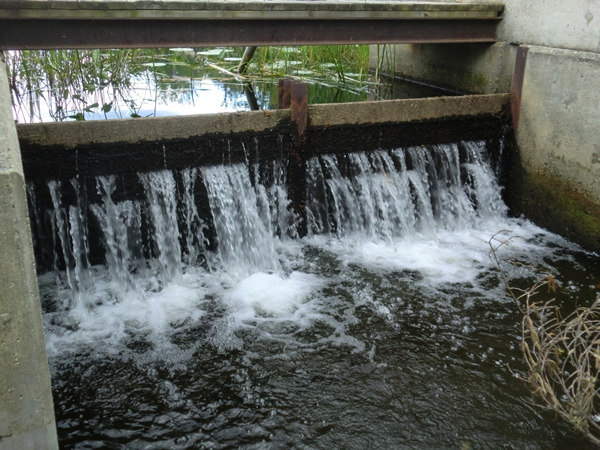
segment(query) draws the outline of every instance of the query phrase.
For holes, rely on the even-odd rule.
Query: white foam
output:
[[[499,221],[489,221],[476,228],[470,228],[457,231],[451,231],[440,229],[426,235],[419,234],[403,239],[397,239],[392,242],[372,239],[364,239],[364,236],[352,236],[346,239],[331,239],[320,236],[312,237],[307,241],[334,253],[346,264],[352,263],[379,270],[395,271],[402,270],[416,271],[424,278],[424,282],[431,286],[438,286],[449,283],[474,283],[482,272],[490,269],[495,266],[490,258],[490,238],[502,230],[508,230],[497,237],[503,241],[513,237],[510,243],[499,250],[499,258],[503,259],[516,254],[526,255],[541,262],[544,256],[550,257],[552,253],[549,248],[530,242],[536,237],[557,241],[562,239],[526,221],[514,219],[504,219]]]
[[[136,289],[129,290],[125,293],[121,290],[116,290],[112,282],[106,280],[106,275],[102,270],[96,273],[93,291],[88,292],[92,306],[87,308],[46,314],[47,345],[50,354],[81,345],[95,346],[99,345],[110,352],[110,346],[119,344],[122,340],[138,334],[156,345],[168,345],[168,337],[171,332],[179,327],[197,322],[204,314],[202,307],[205,297],[212,290],[204,287],[206,277],[195,274],[185,274],[178,282],[169,284],[158,292],[153,290],[151,279],[146,286],[138,285]],[[58,315],[62,320],[58,326],[53,323]]]
[[[258,272],[242,280],[228,295],[230,299],[238,304],[239,312],[249,317],[254,316],[271,316],[281,318],[290,318],[308,298],[311,294],[323,285],[323,280],[315,275],[298,272],[292,272],[288,277],[278,273],[272,273]]]

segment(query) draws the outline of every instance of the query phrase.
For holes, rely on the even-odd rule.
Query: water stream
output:
[[[266,168],[238,164],[138,174],[146,199],[114,201],[114,177],[98,177],[97,188],[103,202],[88,206],[102,229],[107,265],[93,267],[86,259],[85,203],[67,208],[62,204],[60,183],[50,182],[55,243],[67,264],[67,270],[45,273],[39,278],[60,442],[63,448],[120,448],[143,449],[186,448],[412,448],[587,448],[566,426],[529,404],[529,391],[511,373],[525,370],[519,351],[520,319],[489,259],[489,240],[498,231],[521,237],[500,252],[501,259],[514,258],[553,273],[561,283],[560,302],[592,301],[597,283],[598,258],[522,219],[509,218],[483,142],[463,142],[454,144],[313,157],[307,164],[307,207],[309,236],[298,240],[285,188],[285,173],[279,161]],[[199,217],[194,184],[204,183],[212,217]],[[510,272],[526,285],[539,275],[523,266]],[[213,252],[207,231],[213,225],[217,248]]]

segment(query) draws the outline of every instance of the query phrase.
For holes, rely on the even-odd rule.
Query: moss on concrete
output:
[[[563,236],[590,251],[600,253],[600,206],[567,182],[559,178],[540,172],[529,172],[520,163],[518,152],[513,152],[511,156],[511,164],[506,192],[506,201],[513,215],[522,215],[540,226]]]
[[[410,79],[427,83],[433,83],[437,86],[470,94],[478,94],[487,93],[490,81],[489,77],[482,73],[461,70],[455,67],[446,67],[441,65],[431,69],[427,74],[419,74],[416,76],[408,72],[401,71],[396,74],[401,78]]]

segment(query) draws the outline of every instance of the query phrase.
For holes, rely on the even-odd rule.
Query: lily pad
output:
[[[201,51],[197,52],[198,55],[211,56],[217,56],[221,54],[223,50],[221,49],[209,49],[211,50]]]

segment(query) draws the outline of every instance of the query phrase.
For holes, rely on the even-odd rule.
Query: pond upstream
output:
[[[151,117],[213,113],[277,108],[278,78],[291,77],[309,83],[308,100],[310,104],[352,102],[356,101],[440,96],[449,94],[436,88],[405,82],[383,82],[356,61],[346,62],[343,69],[336,63],[300,60],[310,47],[294,48],[283,47],[271,50],[271,61],[262,60],[252,64],[245,78],[236,73],[241,54],[239,48],[129,50],[52,52],[8,52],[9,76],[13,101],[13,113],[19,123]]]
[[[55,242],[72,243],[73,266],[39,276],[60,443],[62,448],[119,448],[142,449],[187,448],[236,448],[363,449],[367,448],[458,449],[511,448],[515,449],[592,448],[552,415],[532,406],[528,387],[513,376],[527,370],[520,352],[521,316],[508,296],[490,259],[488,240],[502,229],[501,237],[520,236],[498,252],[501,260],[515,259],[527,264],[518,268],[504,264],[514,283],[526,287],[549,272],[559,281],[558,302],[568,306],[593,302],[599,282],[598,257],[522,219],[508,218],[483,141],[312,158],[307,167],[309,236],[294,239],[294,219],[287,207],[284,161],[275,161],[264,167],[241,164],[139,174],[147,199],[113,203],[114,178],[97,178],[103,203],[88,206],[102,227],[107,255],[107,266],[86,265],[84,215],[77,207],[62,207],[59,185],[50,183],[55,209],[37,213],[54,218]],[[217,247],[211,252],[203,234],[208,224],[198,216],[193,195],[195,182],[206,188]],[[147,238],[154,257],[141,260],[139,245]],[[145,222],[152,231],[143,240]]]

